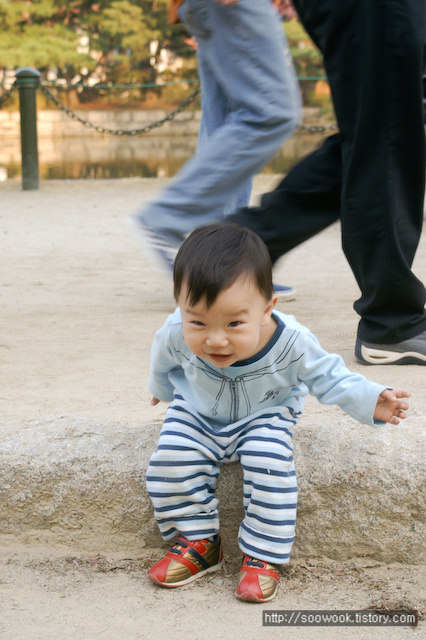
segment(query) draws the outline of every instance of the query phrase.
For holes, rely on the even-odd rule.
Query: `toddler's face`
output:
[[[255,355],[266,345],[276,328],[276,323],[271,317],[272,311],[276,303],[276,297],[267,302],[253,281],[242,276],[227,289],[221,292],[211,307],[207,310],[203,300],[191,307],[187,302],[187,287],[183,287],[178,302],[181,310],[184,338],[189,349],[197,356],[221,368],[227,367],[238,361],[245,360]]]

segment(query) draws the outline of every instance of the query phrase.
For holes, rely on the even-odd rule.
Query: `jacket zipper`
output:
[[[238,399],[237,386],[236,381],[232,380],[231,383],[231,408],[232,406],[231,415],[231,421],[235,423],[238,419]]]

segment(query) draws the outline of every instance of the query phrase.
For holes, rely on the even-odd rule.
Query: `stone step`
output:
[[[0,452],[0,543],[9,539],[30,544],[77,546],[89,551],[124,550],[135,552],[164,545],[157,531],[144,479],[150,455],[155,449],[161,424],[157,423],[127,426],[121,423],[92,423],[85,419],[65,415],[23,424],[10,424],[2,429]],[[373,428],[359,424],[337,410],[337,417],[325,424],[314,419],[302,421],[295,429],[295,457],[299,488],[299,503],[296,540],[293,557],[322,556],[340,560],[363,556],[387,563],[421,564],[424,560],[425,485],[424,438],[421,416],[411,416],[410,428],[387,425]],[[242,471],[238,462],[222,467],[217,493],[220,503],[221,530],[227,550],[238,554],[237,541],[238,526],[243,517],[242,496]]]

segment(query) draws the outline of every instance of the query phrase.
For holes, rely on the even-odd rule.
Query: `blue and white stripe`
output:
[[[170,539],[180,532],[190,540],[212,536],[219,532],[218,501],[214,494],[221,464],[240,460],[243,470],[245,516],[239,530],[239,546],[243,552],[260,559],[280,564],[288,562],[294,538],[297,502],[297,487],[293,456],[292,428],[296,421],[286,407],[274,407],[264,413],[218,428],[211,425],[191,408],[179,395],[169,406],[157,449],[151,458],[147,473],[147,488],[154,507],[154,511],[163,539]]]

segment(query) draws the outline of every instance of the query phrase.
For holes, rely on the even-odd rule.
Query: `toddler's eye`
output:
[[[202,327],[205,325],[202,322],[193,320],[193,321],[190,322],[190,324],[198,327]]]
[[[232,327],[236,327],[242,324],[242,322],[240,321],[234,321],[228,324],[230,325],[228,326]]]

